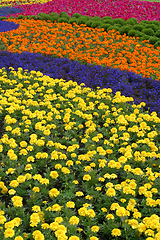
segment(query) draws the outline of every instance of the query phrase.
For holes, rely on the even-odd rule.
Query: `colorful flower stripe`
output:
[[[157,240],[160,233],[160,224],[159,211],[160,201],[159,196],[160,168],[160,153],[159,128],[160,120],[156,113],[146,114],[141,111],[141,107],[146,105],[142,102],[139,106],[126,104],[133,98],[127,98],[118,92],[113,97],[111,88],[93,91],[89,88],[83,87],[72,81],[66,82],[62,79],[53,79],[35,71],[28,73],[19,68],[17,72],[12,67],[9,75],[4,69],[0,71],[1,86],[0,91],[0,117],[4,119],[3,134],[0,139],[0,157],[1,161],[0,176],[1,201],[0,222],[1,226],[0,239],[10,238],[16,240],[83,240],[110,240],[117,236],[121,239],[143,240],[150,236],[156,236],[151,240]]]
[[[24,4],[27,5],[25,4],[29,5],[38,3],[42,3],[43,4],[52,0],[19,0],[21,1],[17,0],[2,0],[0,3],[0,7],[11,6],[15,6]]]
[[[138,74],[142,74],[143,77],[149,77],[156,80],[160,80],[160,46],[156,50],[152,45],[146,44],[144,40],[142,44],[136,39],[115,33],[114,30],[108,32],[104,32],[103,29],[94,29],[86,27],[83,25],[74,24],[73,27],[71,24],[63,23],[54,24],[49,21],[47,22],[38,20],[7,19],[10,21],[20,24],[19,28],[8,33],[0,33],[0,39],[5,45],[8,51],[20,53],[26,51],[26,52],[46,54],[62,58],[63,57],[89,64],[93,63],[97,65],[109,66],[123,70],[132,71]]]
[[[47,13],[55,12],[59,13],[63,11],[68,13],[71,17],[74,13],[79,13],[83,15],[94,16],[102,16],[100,17],[110,16],[113,18],[122,18],[126,20],[132,17],[137,18],[138,22],[142,21],[143,20],[156,20],[160,21],[160,3],[156,2],[151,3],[153,2],[144,1],[146,2],[141,1],[129,0],[118,0],[114,1],[110,0],[105,0],[101,1],[97,0],[89,0],[91,1],[85,0],[78,1],[76,0],[61,0],[57,1],[53,1],[42,4],[38,3],[39,4],[27,5],[22,5],[16,6],[26,11],[21,15],[36,15],[39,13],[43,12],[49,14]],[[20,14],[16,14],[13,16],[17,16]]]

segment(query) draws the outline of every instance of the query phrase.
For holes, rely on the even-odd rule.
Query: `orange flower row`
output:
[[[47,55],[69,58],[71,60],[77,60],[86,64],[93,64],[105,66],[109,66],[123,70],[132,71],[145,77],[150,77],[156,80],[160,80],[160,48],[156,49],[146,41],[140,42],[138,38],[132,38],[125,35],[121,35],[113,30],[107,33],[102,29],[93,29],[82,25],[62,23],[53,23],[49,21],[34,20],[24,19],[26,20],[18,19],[8,19],[8,21],[12,21],[20,24],[19,28],[6,33],[6,32],[0,33],[0,41],[4,42],[8,51],[13,52],[21,53],[25,51],[33,53],[39,53]]]

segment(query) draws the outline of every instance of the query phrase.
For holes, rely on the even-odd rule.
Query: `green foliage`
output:
[[[100,27],[103,28],[104,28],[105,31],[108,31],[108,28],[112,25],[109,24],[101,23]]]
[[[89,19],[88,16],[83,16],[77,19],[78,20],[78,24],[86,24]]]
[[[60,16],[61,18],[65,18],[69,20],[70,18],[70,16],[65,12],[60,12]]]
[[[156,37],[160,38],[160,30],[158,30],[155,34]]]
[[[145,34],[140,38],[141,41],[148,40],[149,40],[150,36]]]
[[[160,47],[160,41],[157,41],[154,45],[155,48]]]
[[[54,21],[58,22],[59,16],[57,13],[52,13],[50,14],[51,20],[54,24]]]
[[[147,35],[152,36],[154,35],[154,31],[150,28],[146,28],[141,31]]]
[[[92,28],[96,28],[100,26],[101,25],[101,21],[93,21],[91,26]]]
[[[133,29],[138,31],[142,31],[143,30],[143,26],[138,24],[137,24],[133,26]]]
[[[91,17],[91,20],[94,21],[101,21],[101,18],[97,16],[93,17]]]
[[[78,24],[78,19],[75,17],[73,17],[69,19],[69,23],[73,24],[74,22]]]
[[[0,20],[6,19],[6,17],[0,17]]]
[[[51,21],[51,16],[45,13],[39,13],[38,16],[42,17],[40,18],[46,21],[49,20]],[[27,16],[29,17],[31,16]],[[30,19],[32,18],[28,18]]]
[[[135,37],[139,37],[139,38],[143,36],[145,34],[139,31],[136,31],[135,33]]]
[[[150,24],[153,24],[157,26],[158,27],[160,27],[160,22],[155,20],[149,21]]]
[[[86,22],[86,26],[88,27],[92,27],[91,26],[93,22],[94,21],[90,20]]]
[[[112,25],[113,24],[113,20],[111,19],[105,19],[103,20],[102,18],[102,21],[103,23]]]
[[[58,19],[58,23],[63,23],[61,22],[67,23],[70,21],[66,18],[59,17],[61,18]]]
[[[119,25],[123,26],[125,22],[125,20],[121,18],[116,18],[118,19],[114,19],[113,22],[115,24],[121,24]]]
[[[132,29],[128,32],[128,36],[133,37],[134,37],[137,31],[133,29]]]
[[[125,34],[128,35],[128,32],[131,30],[131,26],[127,25],[123,26],[119,29],[121,35]]]
[[[134,25],[138,23],[137,19],[135,18],[131,18],[125,21],[126,26],[127,25]]]
[[[160,40],[158,39],[160,38],[154,37],[156,36],[151,36],[149,39],[150,43],[153,45]]]
[[[26,16],[22,15],[20,15],[16,18],[19,19],[25,19]],[[37,14],[37,16],[38,16],[38,15]]]
[[[160,28],[154,24],[148,24],[144,27],[149,28],[150,28],[155,32]]]
[[[82,16],[82,15],[78,13],[75,13],[71,16],[74,17],[78,18]]]
[[[110,31],[108,30],[113,30],[114,28],[115,31],[119,31],[119,27],[115,25],[108,27],[109,28],[106,30]]]
[[[102,21],[104,21],[108,19],[113,20],[112,17],[108,16],[106,16],[102,18]]]

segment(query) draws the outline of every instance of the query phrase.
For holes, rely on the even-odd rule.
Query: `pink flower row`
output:
[[[44,12],[48,14],[54,12],[60,13],[62,11],[67,12],[71,17],[75,13],[79,13],[83,15],[87,15],[92,17],[94,16],[98,16],[102,17],[106,16],[110,16],[113,18],[122,18],[126,20],[132,17],[137,18],[138,22],[145,20],[156,20],[160,21],[160,3],[156,2],[130,0],[81,0],[55,0],[42,4],[22,5],[16,6],[26,11],[21,14],[26,16],[29,15],[36,15],[39,13]],[[13,15],[17,17],[19,13]]]

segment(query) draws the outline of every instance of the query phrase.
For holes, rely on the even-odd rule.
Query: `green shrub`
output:
[[[154,35],[154,31],[150,28],[146,28],[141,31],[147,35],[152,36]]]
[[[113,20],[111,19],[105,19],[103,20],[102,18],[102,23],[109,24],[113,25],[111,24],[113,24]]]
[[[6,17],[0,17],[0,20],[6,19]]]
[[[108,31],[108,28],[112,25],[109,24],[101,23],[100,28],[104,28],[105,31]]]
[[[92,18],[89,16],[85,15],[81,17],[87,18],[85,19],[88,21]]]
[[[51,22],[51,16],[45,13],[39,13],[38,16],[40,16],[42,20],[46,20],[44,21],[50,20]],[[31,16],[27,16],[29,17]],[[28,18],[30,19],[32,18]]]
[[[128,32],[132,29],[131,26],[127,25],[120,27],[119,31],[121,35],[125,34],[128,35]]]
[[[160,40],[158,39],[160,38],[154,37],[156,36],[151,36],[149,39],[150,43],[153,45]]]
[[[153,24],[148,24],[144,27],[147,28],[151,28],[155,33],[159,28],[159,27]]]
[[[142,25],[137,24],[133,26],[132,29],[139,31],[142,31],[143,29],[143,25]]]
[[[156,37],[160,38],[160,28],[155,34]]]
[[[121,18],[116,18],[118,19],[114,19],[113,22],[115,24],[121,24],[119,25],[123,26],[125,22],[125,20]]]
[[[90,20],[86,22],[86,26],[88,27],[92,27],[91,26],[93,22],[94,21]]]
[[[59,16],[57,13],[52,13],[50,14],[51,20],[54,24],[54,21],[58,22]]]
[[[86,24],[87,23],[87,19],[86,18],[82,16],[83,17],[81,17],[77,19],[78,21],[79,26],[81,24]]]
[[[149,24],[153,24],[157,26],[158,27],[160,27],[160,22],[155,20],[153,20],[149,22],[151,23]]]
[[[91,17],[91,20],[94,21],[101,21],[101,18],[97,16],[93,17]]]
[[[16,18],[19,19],[25,19],[26,16],[22,15],[20,15]],[[37,16],[38,16],[38,15],[37,14]]]
[[[142,20],[139,24],[146,25],[144,24],[148,24],[148,21],[146,20]]]
[[[118,31],[119,31],[119,27],[115,25],[110,25],[112,26],[108,27],[107,31],[115,29],[113,30]]]
[[[106,16],[101,19],[103,21],[108,19],[113,20],[112,17],[108,16]]]
[[[132,29],[128,32],[128,36],[133,37],[134,37],[137,31],[133,29]]]
[[[133,25],[138,24],[138,22],[136,18],[131,18],[125,21],[126,26],[127,25]]]
[[[140,38],[141,41],[148,40],[149,40],[150,36],[148,35],[143,34],[145,35]]]
[[[101,21],[93,21],[91,26],[92,28],[96,28],[101,25]]]
[[[160,41],[157,41],[154,45],[155,48],[160,47]]]
[[[71,17],[65,12],[60,12],[60,16],[61,18],[65,18],[69,20]]]
[[[139,38],[143,36],[145,34],[141,32],[136,30],[135,35],[135,37],[139,37]]]
[[[78,18],[82,16],[82,15],[78,13],[75,13],[71,16],[74,17]]]
[[[73,18],[70,18],[68,23],[73,24],[74,22],[78,24],[78,19],[75,17],[71,17]]]
[[[70,21],[66,18],[59,17],[61,18],[58,19],[58,23],[63,23],[61,22],[67,23]]]

